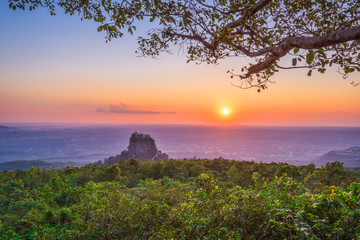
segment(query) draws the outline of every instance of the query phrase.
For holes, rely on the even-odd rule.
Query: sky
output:
[[[218,65],[186,63],[186,55],[175,47],[172,55],[163,54],[157,59],[146,57],[139,57],[135,52],[137,48],[137,36],[145,34],[152,26],[147,23],[140,25],[134,36],[128,36],[106,43],[104,33],[97,32],[97,25],[90,21],[80,21],[80,17],[64,15],[60,11],[56,16],[52,16],[44,9],[38,9],[32,12],[8,9],[8,1],[0,1],[0,124],[21,123],[150,124],[193,124],[216,125],[274,125],[297,126],[360,126],[360,86],[354,88],[349,82],[360,80],[360,73],[353,74],[346,80],[333,69],[329,69],[325,74],[315,73],[309,78],[303,70],[280,71],[273,78],[274,84],[269,84],[267,90],[257,94],[256,89],[243,90],[230,85],[238,83],[227,74],[227,70],[238,69],[247,65],[249,58],[233,58],[220,61]],[[228,109],[228,114],[223,114],[223,109]]]

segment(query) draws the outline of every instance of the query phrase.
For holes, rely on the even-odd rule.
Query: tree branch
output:
[[[290,44],[294,47],[296,47],[306,49],[316,49],[329,46],[334,45],[345,42],[356,40],[360,40],[360,26],[356,27],[355,27],[337,31],[332,33],[317,37],[295,37],[287,39],[283,42],[289,42],[284,44]]]
[[[256,3],[255,3],[251,9],[244,13],[241,17],[234,21],[224,26],[225,30],[227,28],[235,28],[242,25],[246,20],[255,14],[273,0],[261,0]]]
[[[271,54],[265,58],[265,60],[254,65],[249,68],[247,73],[240,77],[246,78],[253,74],[264,70],[270,67],[278,61],[282,57],[286,55],[292,48],[296,47],[304,49],[316,49],[333,45],[349,41],[360,40],[360,27],[355,27],[343,30],[340,30],[336,32],[321,36],[317,37],[292,37],[287,39],[280,43],[278,47],[271,49]]]

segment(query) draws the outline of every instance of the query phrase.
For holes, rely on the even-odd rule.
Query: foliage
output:
[[[0,239],[236,239],[355,239],[360,237],[360,183],[350,171],[345,170],[342,163],[337,162],[329,163],[321,168],[316,168],[313,164],[299,167],[286,164],[269,164],[219,159],[196,159],[140,162],[134,159],[111,165],[75,167],[69,167],[64,170],[56,170],[32,168],[28,170],[0,171]]]
[[[294,1],[286,0],[216,0],[212,1],[202,0],[101,0],[74,1],[70,0],[9,0],[9,7],[14,10],[19,9],[32,11],[38,7],[46,7],[52,15],[56,14],[55,8],[62,8],[68,15],[78,14],[83,19],[91,19],[99,24],[98,31],[105,31],[107,40],[123,36],[125,32],[133,34],[136,29],[136,25],[145,20],[156,23],[156,28],[148,32],[147,37],[140,37],[138,41],[141,55],[158,56],[161,51],[170,52],[172,45],[176,45],[187,50],[188,61],[215,63],[220,59],[235,56],[245,56],[252,59],[249,65],[242,68],[242,73],[238,74],[230,71],[231,77],[238,76],[241,88],[256,87],[259,91],[266,88],[270,77],[280,69],[306,68],[310,77],[313,70],[323,73],[334,64],[345,77],[352,72],[360,71],[360,25],[360,1],[342,0],[317,1],[303,0]],[[280,65],[280,59],[287,55],[292,58],[291,65],[286,66]]]

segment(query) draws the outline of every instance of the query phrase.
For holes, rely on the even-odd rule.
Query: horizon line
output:
[[[277,124],[267,125],[261,124],[257,125],[245,124],[216,124],[194,123],[101,123],[69,122],[0,122],[1,127],[2,126],[58,126],[56,127],[62,126],[66,127],[67,126],[190,126],[213,127],[315,127],[322,128],[320,127],[339,128],[360,128],[360,125],[328,125],[324,124],[320,125],[313,124],[315,125],[305,124],[301,125],[283,124]]]

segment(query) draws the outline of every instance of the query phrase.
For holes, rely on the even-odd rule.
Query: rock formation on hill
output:
[[[114,157],[110,157],[104,160],[104,164],[111,164],[116,162],[120,160],[126,160],[134,158],[140,161],[153,160],[166,160],[170,157],[168,155],[158,150],[156,146],[155,141],[149,134],[145,134],[140,132],[134,132],[131,136],[127,150],[123,150],[120,155]]]
[[[131,135],[129,145],[126,150],[122,151],[120,155],[121,158],[126,160],[132,158],[138,159],[139,161],[152,160],[160,160],[160,159],[164,160],[168,159],[168,155],[158,150],[155,144],[155,140],[148,134],[145,134],[136,132]]]
[[[319,163],[324,163],[332,161],[337,161],[344,162],[347,168],[348,167],[359,167],[360,165],[360,147],[353,147],[343,150],[337,150],[331,151],[323,155],[318,159]]]

